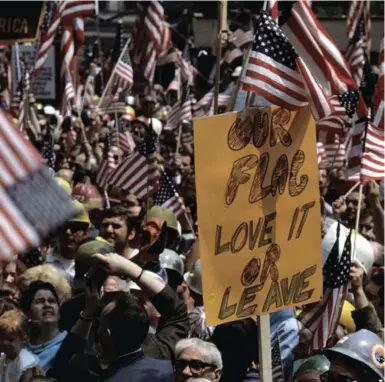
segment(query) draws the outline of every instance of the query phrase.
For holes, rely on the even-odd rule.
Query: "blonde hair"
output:
[[[59,271],[53,266],[49,264],[45,264],[37,266],[28,269],[19,277],[18,282],[18,286],[22,292],[27,289],[31,282],[38,280],[52,284],[56,291],[61,304],[65,301],[70,298],[72,294],[70,285],[67,280],[63,273]]]
[[[25,315],[18,309],[14,309],[4,313],[0,318],[0,332],[5,332],[9,333],[16,334],[22,339],[26,338],[27,333],[27,329],[28,321]]]

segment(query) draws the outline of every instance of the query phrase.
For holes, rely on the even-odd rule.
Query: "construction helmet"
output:
[[[59,186],[62,187],[70,196],[72,193],[72,188],[70,184],[65,180],[59,177],[56,177],[56,180]]]
[[[293,370],[295,374],[298,374],[305,371],[317,371],[321,373],[321,374],[329,370],[330,365],[330,361],[328,360],[326,356],[320,354],[318,355],[312,356],[304,360],[298,360],[300,364],[297,370]],[[295,365],[294,368],[295,369]]]
[[[133,120],[136,116],[136,113],[133,107],[131,106],[125,106],[126,114],[129,114],[132,118],[133,116]]]
[[[73,204],[76,208],[80,210],[80,214],[76,216],[69,220],[67,221],[72,222],[77,222],[86,223],[90,226],[91,222],[88,214],[83,204],[76,200],[73,200]]]
[[[372,332],[366,329],[362,329],[357,332],[348,335],[344,337],[333,347],[324,349],[323,353],[330,359],[335,354],[343,355],[349,358],[355,362],[359,362],[361,366],[365,366],[381,378],[384,378],[384,347],[382,339]]]
[[[374,260],[374,254],[373,249],[368,240],[361,235],[353,231],[351,237],[351,247],[352,249],[351,258],[359,261],[366,273],[372,267]],[[324,265],[336,241],[337,235],[337,231],[338,223],[336,220],[330,227],[322,241],[322,253],[323,257],[322,260]],[[350,230],[346,227],[340,223],[339,248],[339,256],[341,256],[347,237],[348,238]]]
[[[341,314],[339,322],[345,329],[348,333],[351,333],[355,332],[356,328],[354,321],[352,317],[352,313],[355,309],[355,308],[349,301],[345,300],[344,303]]]
[[[182,259],[175,251],[168,249],[164,249],[164,251],[160,254],[159,259],[160,263],[163,268],[173,270],[175,271],[183,277],[184,271],[184,263]]]
[[[178,232],[178,222],[176,217],[172,211],[172,210],[166,207],[160,206],[154,206],[148,211],[147,216],[147,220],[150,220],[151,218],[155,218],[166,221],[167,225],[167,228],[170,228]]]
[[[201,262],[199,258],[193,265],[193,266],[190,272],[186,273],[185,272],[184,279],[189,288],[194,292],[198,294],[202,295],[202,290],[201,269]]]

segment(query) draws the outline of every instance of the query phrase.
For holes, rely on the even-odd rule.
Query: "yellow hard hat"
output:
[[[100,99],[98,95],[93,95],[92,98],[92,102],[96,103],[99,102],[99,98]]]
[[[18,121],[18,119],[16,118],[12,118],[13,123],[16,125],[17,125]]]
[[[79,222],[84,223],[91,224],[91,222],[88,214],[83,204],[76,200],[73,200],[72,202],[75,207],[81,211],[79,215],[76,216],[69,220],[69,222]]]
[[[132,117],[136,117],[136,114],[134,109],[130,106],[125,106],[126,114],[128,114],[132,116]]]
[[[70,196],[72,193],[72,188],[70,184],[65,180],[59,177],[56,177],[56,180],[59,186],[61,186]]]
[[[341,314],[339,322],[340,325],[344,327],[347,332],[348,333],[352,333],[356,331],[356,329],[354,321],[351,314],[355,309],[355,308],[349,301],[345,300],[344,303]]]

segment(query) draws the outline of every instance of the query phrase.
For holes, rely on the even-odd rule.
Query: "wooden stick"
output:
[[[194,235],[195,237],[195,231],[192,223],[188,215],[187,214],[185,210],[184,215],[185,217],[188,225],[191,231]]]
[[[225,6],[227,10],[227,0],[218,0],[218,17],[217,34],[216,59],[216,76],[214,96],[214,116],[218,111],[218,100],[220,84],[220,68],[221,64],[222,34],[222,27],[224,16]]]
[[[117,145],[118,149],[120,149],[119,136],[119,121],[117,111],[115,107],[115,125],[117,136]]]
[[[180,123],[179,128],[177,140],[176,145],[176,150],[175,152],[176,154],[179,153],[181,143],[182,127],[182,123]]]
[[[343,198],[346,199],[360,184],[360,182],[358,182],[346,192],[344,196],[343,194]]]
[[[99,55],[98,59],[99,59],[100,59],[101,49],[100,29],[99,10],[99,0],[96,0],[95,2],[96,14],[96,25],[97,31],[98,51]],[[104,89],[104,82],[103,69],[100,72],[101,85],[101,89],[105,90]],[[102,69],[103,67],[102,63],[98,61],[99,62],[97,63],[101,65]]]
[[[352,255],[351,260],[352,261],[356,260],[356,243],[358,235],[359,229],[360,215],[361,211],[361,207],[363,191],[363,183],[360,183],[359,192],[358,210],[357,211],[355,227],[355,239],[354,239]]]
[[[105,189],[104,187],[104,194],[106,201],[106,205],[107,209],[110,209],[110,202],[109,197],[107,191],[106,187]]]
[[[272,373],[271,350],[270,323],[270,318],[268,313],[267,315],[257,316],[258,330],[258,346],[259,362],[260,366],[259,370],[260,378],[261,382],[272,382]]]

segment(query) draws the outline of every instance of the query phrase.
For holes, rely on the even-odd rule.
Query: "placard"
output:
[[[37,100],[52,100],[56,99],[56,77],[55,54],[55,49],[53,45],[48,51],[47,58],[42,68],[39,72],[36,78],[32,77],[32,88],[31,90]],[[19,57],[24,59],[27,66],[30,70],[34,67],[36,59],[36,47],[31,45],[19,45]],[[14,92],[16,89],[17,83],[14,81]],[[13,51],[15,55],[15,47],[12,47]],[[16,59],[14,59],[12,63],[16,64]]]
[[[210,326],[319,301],[322,296],[321,224],[318,170],[316,147],[315,123],[308,107],[294,112],[274,106],[265,109],[249,109],[239,113],[232,113],[194,120],[195,158],[195,170],[198,212],[199,246],[202,268],[203,293],[206,317]]]

